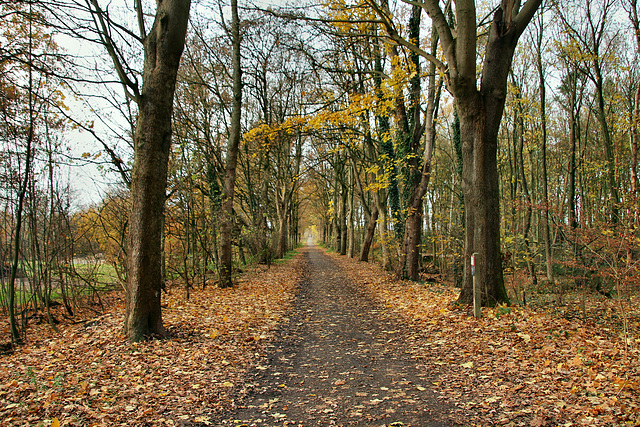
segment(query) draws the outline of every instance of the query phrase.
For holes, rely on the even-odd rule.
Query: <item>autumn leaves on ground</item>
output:
[[[169,338],[134,344],[127,343],[122,334],[123,306],[115,296],[111,311],[75,324],[59,324],[60,333],[55,333],[45,324],[32,326],[41,330],[28,335],[34,340],[0,357],[0,425],[112,426],[117,425],[212,425],[239,406],[251,391],[248,387],[255,373],[265,369],[272,343],[280,327],[296,315],[295,296],[304,278],[305,251],[318,250],[306,248],[293,260],[267,268],[263,265],[242,275],[234,288],[221,290],[209,285],[204,291],[192,291],[187,301],[181,287],[174,287],[164,296],[163,315]],[[403,337],[388,344],[407,352],[428,381],[411,385],[419,404],[431,405],[427,396],[436,396],[457,420],[465,420],[470,425],[574,425],[631,426],[640,424],[640,381],[637,301],[593,301],[580,307],[570,303],[554,312],[518,306],[484,309],[482,320],[471,318],[469,308],[454,305],[458,290],[444,284],[400,282],[376,266],[330,255],[345,276],[379,306],[361,305],[363,312],[374,310],[398,320]],[[412,425],[399,419],[388,424],[355,418],[349,425]],[[334,382],[336,393],[349,393],[348,378]],[[369,393],[350,393],[362,396],[362,407],[378,401]],[[283,410],[282,418],[269,418],[272,426],[290,425]]]

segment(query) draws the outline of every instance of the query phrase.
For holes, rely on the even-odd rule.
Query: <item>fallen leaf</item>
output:
[[[206,416],[198,416],[194,418],[194,421],[199,423],[203,423],[206,425],[211,425],[210,417]]]
[[[531,337],[529,334],[523,333],[518,333],[517,336],[521,338],[525,343],[527,343],[531,341]]]

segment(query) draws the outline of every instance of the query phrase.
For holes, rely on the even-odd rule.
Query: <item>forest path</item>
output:
[[[218,424],[235,426],[453,426],[453,408],[430,390],[430,377],[405,350],[408,346],[403,333],[403,325],[389,315],[371,299],[361,287],[351,282],[332,258],[317,247],[308,246],[302,250],[306,261],[305,277],[292,312],[267,350],[268,366],[259,366],[254,375],[252,390],[239,405],[235,412],[224,416]]]

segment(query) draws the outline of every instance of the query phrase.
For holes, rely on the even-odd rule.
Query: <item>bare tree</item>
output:
[[[231,26],[233,81],[233,99],[231,124],[226,156],[224,185],[222,199],[221,246],[220,287],[229,287],[233,285],[232,270],[233,265],[232,250],[233,210],[238,150],[241,134],[242,86],[240,23],[237,0],[231,0],[232,21]]]

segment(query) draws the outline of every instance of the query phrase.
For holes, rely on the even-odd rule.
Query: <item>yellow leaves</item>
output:
[[[60,422],[57,417],[54,417],[51,422],[51,427],[60,427]]]
[[[194,422],[199,423],[201,423],[207,425],[211,425],[210,417],[206,416],[198,416],[194,418]]]
[[[335,104],[334,110],[323,109],[313,114],[303,116],[299,115],[290,117],[280,123],[270,124],[263,123],[256,126],[243,135],[243,143],[256,145],[259,149],[266,150],[283,143],[290,143],[292,137],[298,134],[327,129],[341,128],[343,132],[343,139],[349,140],[352,135],[356,139],[356,134],[350,135],[348,129],[358,127],[361,122],[361,116],[364,112],[376,110],[376,114],[383,114],[377,106],[381,103],[373,92],[363,94],[351,94],[346,102]],[[390,111],[394,104],[390,103],[383,108]]]
[[[259,149],[268,149],[272,146],[281,143],[290,141],[290,137],[304,131],[307,125],[307,119],[301,116],[293,116],[286,119],[284,122],[270,125],[264,123],[257,126],[247,132],[243,135],[243,143],[248,144],[257,144]]]
[[[320,3],[328,18],[333,21],[331,25],[339,31],[345,33],[355,33],[359,35],[370,31],[370,24],[367,22],[376,19],[375,12],[364,3],[351,3],[345,0],[324,0]]]
[[[101,150],[96,153],[94,154],[87,152],[82,153],[81,157],[86,160],[87,159],[91,158],[91,160],[97,160],[102,154]]]

